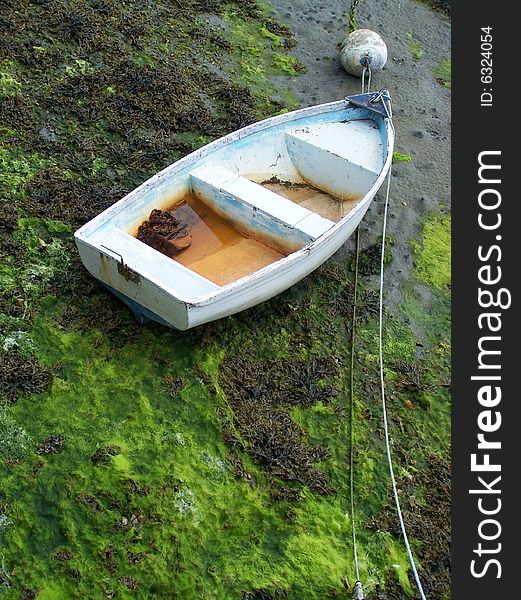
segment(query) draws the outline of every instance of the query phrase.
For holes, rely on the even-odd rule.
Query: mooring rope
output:
[[[383,304],[384,270],[387,220],[390,192],[390,188],[392,173],[389,167],[384,207],[380,264],[379,299],[379,357],[380,387],[386,452],[396,508],[402,534],[413,573],[420,596],[422,600],[426,599],[409,542],[400,504],[392,459],[386,400],[385,387],[383,353]],[[353,592],[353,598],[357,600],[363,600],[364,596],[363,588],[360,580],[356,534],[356,529],[354,519],[354,457],[353,448],[354,380],[354,359],[356,314],[359,261],[359,229],[357,227],[355,261],[355,276],[353,300],[351,344],[350,401],[350,504],[354,561],[355,565],[356,581]],[[370,61],[366,61],[361,77],[361,83],[362,93],[368,93],[370,89],[371,77]],[[380,93],[380,97],[391,127],[394,132],[394,125],[392,120],[391,99],[387,94]]]
[[[362,72],[361,79],[361,88],[362,94],[367,93],[369,93],[370,89],[371,81],[371,69],[369,65],[369,61],[366,57],[365,61],[365,65]],[[367,84],[365,83],[366,71],[367,73]]]
[[[359,227],[356,231],[355,273],[353,300],[351,338],[350,383],[350,429],[349,433],[350,447],[350,509],[354,562],[355,566],[356,582],[360,581],[357,547],[356,530],[354,519],[354,513],[355,509],[354,502],[354,455],[353,432],[354,408],[354,367],[355,345],[356,310],[357,306],[358,269],[359,263]]]
[[[383,350],[383,299],[385,250],[388,208],[389,204],[391,177],[391,167],[389,169],[384,207],[380,264],[379,303],[379,357],[381,397],[386,451],[393,491],[395,503],[401,530],[411,566],[419,593],[422,600],[426,599],[409,542],[404,522],[399,500],[392,459],[388,422],[386,400],[384,373]],[[394,126],[392,119],[389,96],[382,97],[382,103],[388,116],[389,122],[394,132]],[[387,106],[386,99],[389,103],[389,107]]]
[[[357,600],[363,600],[364,596],[362,584],[360,578],[355,520],[354,483],[354,434],[353,430],[354,414],[354,369],[355,347],[357,297],[359,266],[360,230],[357,226],[356,235],[355,262],[355,275],[353,297],[353,303],[351,327],[350,377],[350,407],[349,416],[350,420],[349,435],[349,466],[350,474],[349,479],[350,501],[350,512],[353,554],[356,580],[353,592],[353,597]],[[363,70],[361,78],[361,90],[364,94],[369,91],[371,70],[368,61]],[[366,85],[366,71],[370,72]]]

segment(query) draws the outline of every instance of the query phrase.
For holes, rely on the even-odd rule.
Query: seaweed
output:
[[[97,448],[93,455],[91,457],[91,462],[95,465],[108,465],[113,457],[121,453],[121,448],[116,445],[110,445],[103,447]]]
[[[451,0],[423,0],[426,4],[434,8],[440,12],[442,12],[449,16],[451,15]]]
[[[328,303],[330,309],[333,315],[340,316],[344,318],[346,325],[352,326],[352,322],[354,303],[354,291],[352,285],[345,285],[339,292],[331,296]],[[359,296],[357,300],[356,322],[355,325],[359,325],[368,319],[377,315],[379,311],[379,299],[378,294],[374,289],[366,288],[359,292]]]
[[[129,310],[86,273],[75,248],[72,231],[162,168],[215,137],[295,105],[295,98],[275,91],[270,75],[295,75],[302,67],[285,53],[296,44],[290,31],[253,0],[170,0],[116,3],[105,0],[5,0],[0,18],[0,238],[3,263],[0,269],[0,324],[2,328],[0,434],[2,544],[0,588],[15,598],[156,596],[253,598],[334,598],[345,594],[345,581],[354,579],[346,515],[346,441],[350,415],[346,409],[354,263],[341,255],[277,298],[230,318],[187,332],[170,332],[157,325],[137,326]],[[446,470],[431,478],[422,440],[429,439],[428,449],[447,454],[447,388],[436,384],[448,379],[447,282],[442,253],[432,250],[428,225],[416,250],[416,277],[430,292],[428,332],[408,322],[426,307],[412,291],[400,311],[386,322],[386,356],[394,441],[403,488],[412,484],[419,504],[447,489]],[[371,594],[387,599],[411,592],[406,573],[407,557],[393,530],[383,458],[375,351],[375,293],[369,276],[360,285],[357,328],[355,423],[360,544],[364,548],[363,577],[371,572]],[[379,251],[370,247],[360,261],[363,274],[372,275],[379,261]],[[386,535],[362,527],[365,521],[381,518]],[[436,589],[441,597],[447,585],[441,570]],[[432,534],[446,525],[431,515]],[[425,474],[433,489],[425,490],[420,483]],[[388,564],[400,564],[399,578]],[[434,279],[445,284],[432,289]]]
[[[264,467],[271,477],[302,484],[322,494],[332,494],[325,474],[320,472],[315,465],[328,457],[328,451],[321,446],[309,444],[303,430],[290,416],[289,409],[294,405],[308,407],[318,402],[331,402],[335,394],[333,386],[323,382],[336,371],[335,362],[330,358],[318,358],[309,362],[268,360],[260,363],[254,360],[236,356],[228,359],[221,365],[220,384],[226,396],[228,404],[233,412],[233,425],[225,420],[224,433],[227,443],[233,448],[243,445],[256,462]]]
[[[198,135],[219,136],[258,118],[258,100],[248,90],[194,58],[184,43],[190,34],[176,27],[178,35],[168,48],[166,32],[179,18],[190,19],[200,11],[222,15],[225,4],[217,1],[187,2],[148,7],[149,20],[145,19],[139,2],[118,6],[104,2],[52,2],[52,11],[38,4],[22,23],[20,14],[14,11],[6,26],[5,37],[12,43],[0,45],[0,58],[24,65],[31,74],[31,81],[13,72],[5,82],[6,97],[1,106],[3,120],[23,134],[11,142],[36,147],[61,166],[41,172],[20,201],[26,214],[62,219],[73,226],[83,223],[118,199],[145,177],[192,149],[179,140],[177,135],[188,130]],[[241,18],[256,19],[261,14],[255,2],[226,3]],[[263,22],[277,30],[275,21],[264,18]],[[48,43],[49,38],[59,40],[54,46]],[[277,32],[291,37],[283,27]],[[231,43],[223,38],[224,45]]]
[[[139,586],[138,581],[134,578],[130,576],[123,576],[120,580],[123,585],[130,590],[134,591],[138,589]]]
[[[89,494],[83,493],[79,494],[77,498],[78,502],[86,506],[91,510],[95,512],[101,511],[102,507],[95,497]]]
[[[63,434],[50,434],[38,447],[35,451],[38,455],[56,454],[61,452],[63,448],[65,437]]]
[[[285,599],[289,597],[287,590],[277,588],[272,590],[264,589],[258,589],[251,592],[243,591],[242,595],[241,600],[280,600]]]
[[[72,560],[74,556],[72,552],[70,550],[63,548],[64,549],[59,549],[55,550],[53,554],[53,558],[60,561],[68,561]]]
[[[163,380],[164,388],[165,392],[170,396],[174,398],[178,396],[182,390],[185,384],[184,380],[182,378],[176,377],[172,375],[167,375]]]
[[[40,364],[38,360],[34,357],[24,357],[17,352],[12,350],[6,352],[0,350],[0,399],[4,399],[9,403],[13,402],[18,398],[20,394],[33,394],[42,393],[50,387],[53,377],[50,369]]]
[[[373,275],[379,273],[381,264],[381,243],[376,243],[361,251],[359,258],[359,272],[364,275]]]
[[[61,221],[76,228],[108,207],[130,190],[113,183],[102,184],[98,181],[88,178],[73,180],[61,169],[54,167],[38,173],[27,187],[27,194],[23,201],[25,213],[37,217],[44,217]],[[88,198],[88,202],[82,202],[82,198]]]

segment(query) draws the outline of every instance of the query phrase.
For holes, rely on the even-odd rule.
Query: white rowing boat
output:
[[[270,118],[239,130],[201,148],[166,168],[76,231],[75,238],[82,261],[91,274],[129,305],[140,323],[150,319],[183,330],[236,313],[273,297],[299,281],[329,258],[348,238],[358,225],[391,166],[394,139],[386,92],[348,97],[344,100],[303,109]],[[169,255],[137,239],[139,226],[149,219],[154,208],[179,218],[185,235]]]

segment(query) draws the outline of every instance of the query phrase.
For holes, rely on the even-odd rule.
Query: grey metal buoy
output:
[[[382,69],[386,63],[387,59],[387,48],[381,37],[376,32],[366,29],[358,29],[349,34],[344,40],[341,45],[340,54],[340,60],[343,67],[348,73],[354,76],[361,76],[365,67],[373,71]]]

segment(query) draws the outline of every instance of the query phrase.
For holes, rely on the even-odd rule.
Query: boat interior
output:
[[[109,234],[104,245],[110,249],[118,241],[109,238],[126,236],[125,246],[129,247],[131,235],[134,243],[144,245],[138,238],[140,227],[147,222],[153,209],[167,212],[183,225],[182,229],[187,236],[172,241],[176,247],[171,256],[164,258],[182,267],[178,272],[179,279],[189,284],[190,274],[215,286],[224,286],[253,273],[302,248],[322,235],[350,212],[372,187],[381,172],[385,159],[385,153],[381,120],[371,118],[345,119],[346,110],[325,117],[320,115],[314,122],[307,120],[290,128],[271,128],[223,146],[175,175],[156,182],[153,188],[143,190],[140,201],[130,205],[124,221],[119,223],[118,232]]]

